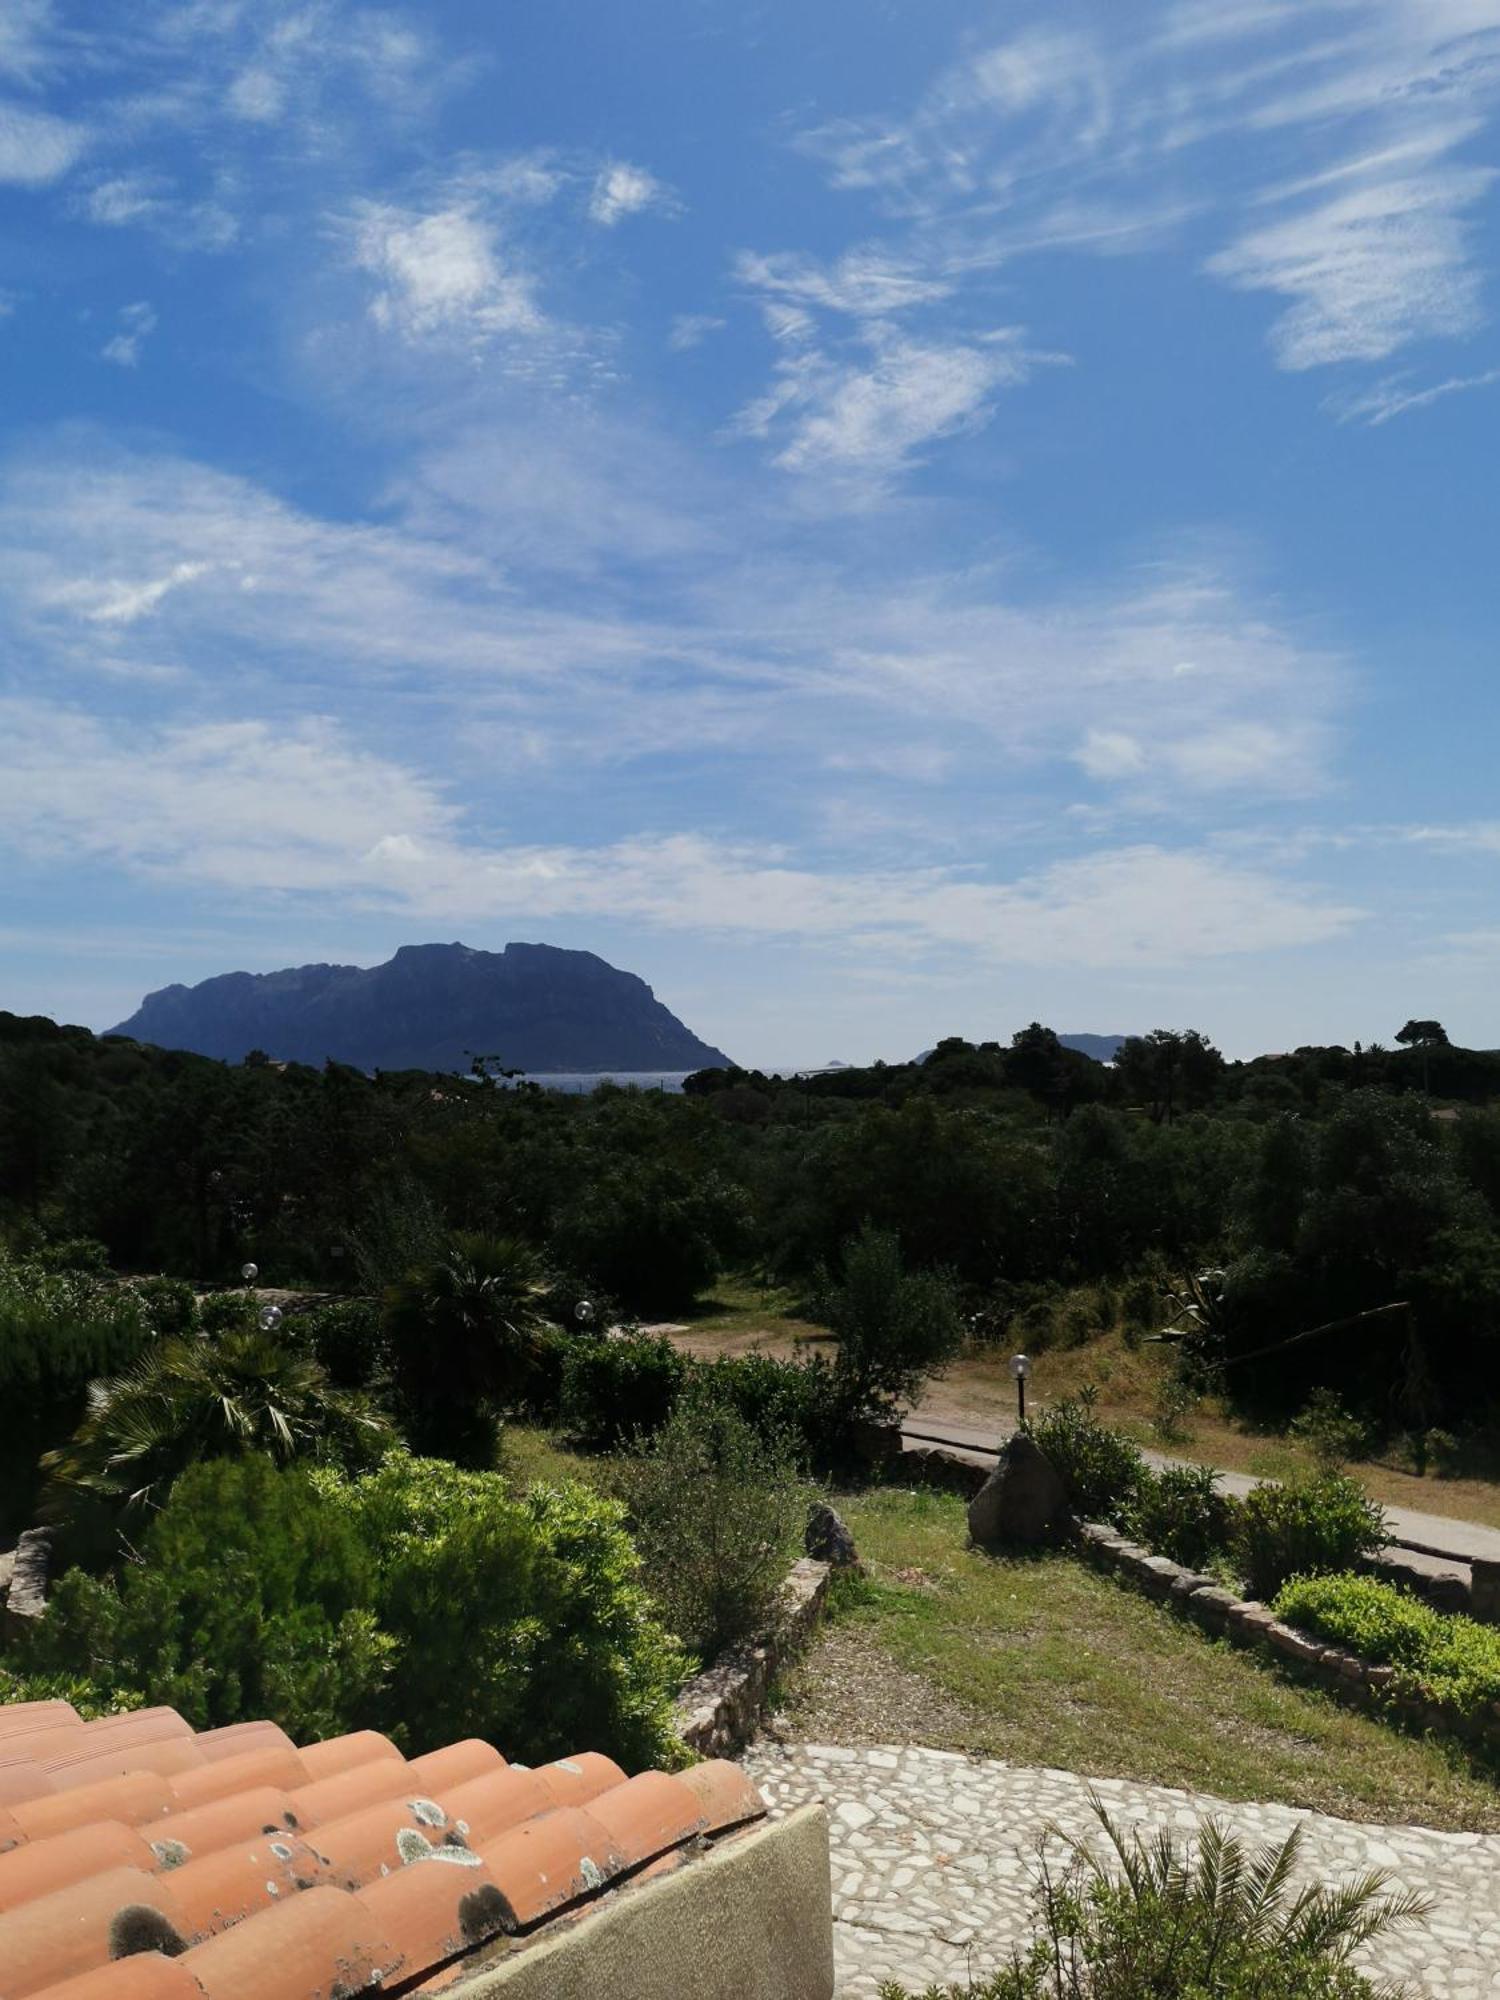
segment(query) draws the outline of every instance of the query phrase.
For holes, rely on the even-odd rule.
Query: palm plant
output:
[[[436,1258],[408,1272],[387,1289],[383,1317],[402,1422],[415,1449],[471,1466],[486,1466],[493,1458],[498,1414],[533,1361],[549,1324],[544,1309],[547,1286],[537,1254],[519,1238],[462,1233]]]
[[[362,1396],[335,1388],[315,1358],[258,1329],[230,1331],[214,1342],[190,1336],[163,1341],[127,1371],[90,1385],[86,1418],[68,1445],[43,1457],[43,1515],[54,1522],[75,1519],[94,1504],[130,1512],[161,1504],[174,1479],[187,1465],[202,1460],[258,1451],[282,1463],[329,1448],[343,1456],[376,1448],[390,1426]]]
[[[1092,1802],[1106,1839],[1102,1856],[1085,1841],[1068,1840],[1068,1858],[1060,1872],[1043,1856],[1039,1881],[1040,1938],[989,1981],[964,1988],[929,1989],[922,2000],[1379,2000],[1401,1989],[1376,1986],[1348,1962],[1359,1948],[1427,1916],[1432,1904],[1412,1892],[1388,1893],[1388,1878],[1375,1871],[1334,1888],[1296,1879],[1301,1867],[1301,1827],[1280,1843],[1251,1850],[1217,1821],[1204,1822],[1188,1844],[1167,1831],[1122,1833],[1097,1798]],[[898,1985],[883,1986],[880,2000],[910,2000]]]

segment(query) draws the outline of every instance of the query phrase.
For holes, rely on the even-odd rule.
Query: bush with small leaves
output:
[[[215,1339],[225,1335],[250,1332],[257,1326],[260,1308],[255,1297],[246,1291],[226,1290],[206,1295],[199,1301],[198,1327],[206,1338]]]
[[[591,1450],[609,1450],[634,1437],[652,1435],[666,1422],[678,1400],[689,1365],[685,1356],[664,1336],[629,1332],[616,1336],[573,1340],[563,1354],[559,1418],[563,1428]]]
[[[1345,1407],[1337,1392],[1325,1386],[1314,1390],[1303,1410],[1289,1425],[1289,1434],[1310,1448],[1320,1470],[1338,1472],[1351,1460],[1361,1455],[1367,1441],[1369,1426]]]
[[[1294,1577],[1279,1593],[1272,1608],[1288,1623],[1354,1652],[1367,1661],[1395,1668],[1395,1690],[1449,1706],[1465,1716],[1488,1719],[1500,1697],[1500,1630],[1465,1616],[1442,1613],[1390,1585],[1360,1574]]]
[[[158,1337],[169,1338],[196,1331],[198,1326],[198,1302],[192,1286],[186,1280],[157,1276],[136,1281],[131,1289],[149,1327]]]
[[[538,1486],[517,1499],[498,1475],[395,1453],[372,1475],[351,1482],[325,1472],[315,1475],[328,1512],[352,1525],[375,1566],[374,1609],[396,1648],[390,1678],[371,1710],[372,1718],[413,1752],[474,1735],[503,1745],[508,1756],[536,1763],[590,1746],[634,1769],[678,1760],[671,1702],[686,1673],[686,1662],[646,1596],[621,1504],[574,1483]]]
[[[136,1555],[115,1578],[96,1579],[73,1569],[60,1578],[36,1632],[11,1663],[28,1671],[84,1678],[97,1690],[127,1689],[176,1708],[198,1729],[269,1716],[299,1740],[339,1733],[366,1720],[394,1656],[372,1613],[376,1567],[352,1524],[324,1505],[308,1474],[255,1455],[195,1466],[179,1477],[165,1506],[151,1518]]]
[[[295,1316],[288,1328],[312,1352],[334,1385],[342,1389],[367,1390],[385,1374],[389,1359],[380,1306],[375,1300],[359,1298],[334,1302]]]
[[[1128,1532],[1150,1550],[1197,1571],[1226,1555],[1232,1543],[1235,1503],[1217,1490],[1215,1470],[1204,1465],[1171,1466],[1158,1473],[1146,1468],[1126,1518]]]
[[[1088,1384],[1076,1396],[1063,1399],[1046,1412],[1029,1420],[1026,1429],[1063,1479],[1073,1511],[1083,1519],[1120,1522],[1126,1518],[1148,1470],[1142,1453],[1130,1440],[1101,1423],[1096,1416],[1097,1390]]]
[[[1338,1472],[1280,1482],[1262,1482],[1241,1502],[1234,1533],[1234,1555],[1255,1597],[1270,1600],[1291,1577],[1346,1572],[1387,1544],[1389,1537],[1382,1512],[1355,1481]]]
[[[790,1564],[798,1552],[807,1503],[789,1444],[756,1433],[731,1406],[689,1391],[654,1439],[617,1469],[617,1489],[627,1506],[648,1585],[670,1627],[704,1660],[769,1625]]]

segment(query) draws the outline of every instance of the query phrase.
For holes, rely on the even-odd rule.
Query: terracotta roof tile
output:
[[[402,1993],[461,1980],[467,1956],[498,1932],[527,1932],[607,1891],[684,1864],[703,1842],[761,1816],[765,1807],[739,1770],[711,1763],[675,1777],[649,1772],[629,1779],[612,1759],[588,1752],[533,1769],[509,1764],[497,1748],[470,1738],[408,1761],[388,1738],[366,1731],[296,1749],[274,1724],[246,1724],[196,1735],[170,1708],[84,1723],[62,1702],[0,1707],[0,1872],[0,2000],[333,2000],[376,1981]]]

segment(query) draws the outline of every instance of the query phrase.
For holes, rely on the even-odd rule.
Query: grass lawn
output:
[[[838,1501],[872,1577],[842,1589],[830,1625],[784,1689],[786,1712],[798,1738],[816,1741],[907,1741],[1090,1775],[1139,1779],[1240,1800],[1276,1801],[1362,1820],[1476,1830],[1500,1829],[1500,1790],[1455,1747],[1410,1737],[1338,1703],[1267,1663],[1218,1640],[1068,1556],[996,1560],[965,1548],[964,1502],[947,1494],[876,1488]]]
[[[781,1693],[792,1727],[804,1741],[910,1742],[1102,1776],[1135,1778],[1236,1799],[1283,1802],[1364,1820],[1476,1830],[1500,1830],[1500,1789],[1453,1744],[1416,1739],[1337,1703],[1257,1656],[1204,1636],[1198,1628],[1066,1555],[1003,1561],[966,1549],[965,1503],[954,1495],[890,1487],[836,1497],[871,1574],[868,1581],[838,1588],[833,1616]],[[515,1486],[569,1477],[607,1488],[612,1461],[573,1454],[542,1429],[506,1426],[500,1466]]]

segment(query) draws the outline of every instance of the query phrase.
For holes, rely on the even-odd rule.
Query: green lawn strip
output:
[[[1131,1778],[1243,1800],[1278,1801],[1357,1819],[1473,1829],[1500,1828],[1500,1793],[1453,1744],[1410,1737],[1338,1703],[1256,1656],[1210,1639],[1176,1615],[1066,1556],[996,1560],[965,1548],[964,1503],[955,1496],[888,1489],[847,1496],[840,1502],[862,1555],[875,1568],[872,1584],[841,1592],[837,1615],[860,1622],[892,1658],[954,1696],[975,1719],[958,1738],[940,1733],[932,1745],[1098,1776]]]

